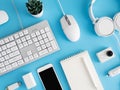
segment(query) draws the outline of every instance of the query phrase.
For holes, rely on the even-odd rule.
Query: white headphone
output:
[[[91,0],[91,3],[89,9],[89,15],[92,21],[95,26],[93,27],[95,27],[95,31],[98,36],[103,36],[104,37],[112,35],[115,30],[115,29],[119,31],[120,31],[120,12],[115,15],[113,19],[112,19],[108,17],[96,18],[93,13],[93,4],[94,4],[96,0]]]

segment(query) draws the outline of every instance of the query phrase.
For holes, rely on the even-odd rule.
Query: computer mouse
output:
[[[79,40],[80,36],[80,29],[78,24],[74,17],[71,15],[64,15],[61,19],[60,21],[63,31],[68,39],[73,42],[75,42]]]
[[[0,25],[1,25],[7,22],[9,18],[6,12],[2,10],[0,10]]]

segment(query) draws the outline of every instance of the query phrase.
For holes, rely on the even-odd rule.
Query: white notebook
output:
[[[101,81],[100,81],[96,71],[89,55],[87,51],[85,51],[83,52],[78,54],[66,59],[62,61],[61,62],[62,67],[67,79],[70,86],[71,90],[104,90],[103,85],[102,87]]]

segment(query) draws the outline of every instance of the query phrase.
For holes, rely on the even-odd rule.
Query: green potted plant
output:
[[[43,14],[43,6],[41,1],[39,0],[28,0],[28,2],[26,4],[27,9],[30,14],[35,17],[41,17]]]

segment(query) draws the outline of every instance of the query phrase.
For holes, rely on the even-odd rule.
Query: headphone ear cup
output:
[[[114,24],[116,29],[120,31],[120,12],[118,13],[114,16]]]
[[[98,36],[104,36],[102,37],[108,36],[112,34],[113,34],[114,30],[115,30],[113,20],[111,18],[107,17],[103,17],[99,19],[95,24],[95,31]]]

